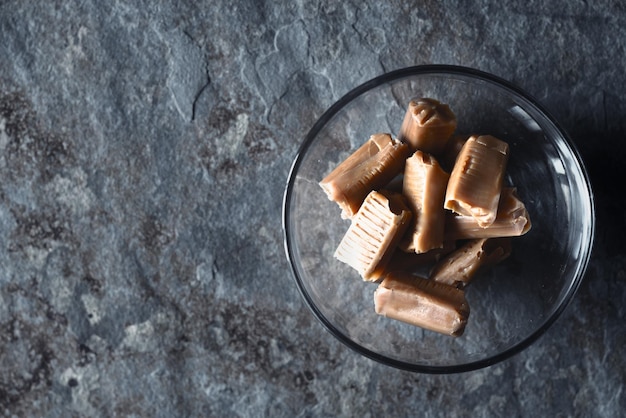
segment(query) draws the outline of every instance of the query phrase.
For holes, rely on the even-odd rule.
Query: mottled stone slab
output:
[[[626,11],[616,2],[489,3],[426,2],[418,7],[410,2],[351,2],[317,1],[275,2],[237,1],[127,3],[54,1],[44,2],[3,1],[0,5],[0,412],[7,416],[403,416],[415,414],[430,416],[619,416],[626,408],[624,345],[625,291],[624,197],[615,194],[616,184],[605,179],[623,179],[626,129],[625,69]],[[325,331],[301,301],[283,252],[280,214],[283,189],[291,161],[308,129],[333,102],[362,82],[395,68],[428,63],[462,64],[491,72],[523,86],[555,115],[579,147],[596,191],[597,237],[593,259],[579,293],[558,322],[529,349],[497,365],[461,375],[430,376],[398,371],[357,355]]]

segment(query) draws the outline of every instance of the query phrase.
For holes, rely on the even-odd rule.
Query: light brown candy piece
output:
[[[408,142],[413,150],[419,150],[436,155],[439,155],[444,149],[447,142],[456,129],[457,123],[456,117],[448,105],[431,98],[420,98],[409,102],[402,125],[399,131],[398,138],[403,141]]]
[[[463,334],[469,316],[470,310],[463,291],[452,286],[401,272],[395,272],[387,274],[374,293],[375,310],[377,314],[401,321],[446,335],[459,336]]]
[[[358,210],[366,196],[370,191],[382,188],[403,170],[405,161],[409,154],[408,145],[392,138],[390,134],[376,134],[371,136],[369,140],[339,165],[319,183],[329,199],[336,202],[342,210],[341,216],[345,219],[351,218]]]
[[[350,226],[335,252],[334,257],[354,268],[365,281],[375,281],[379,279],[399,241],[409,224],[412,215],[405,203],[402,195],[386,191],[372,191],[367,196],[358,212],[353,218]]]
[[[403,250],[418,253],[423,253],[433,249],[443,247],[445,218],[445,211],[443,205],[449,174],[444,171],[433,156],[418,150],[406,160],[403,183],[403,193],[413,214],[412,225],[400,245]]]
[[[496,218],[492,224],[485,228],[479,225],[477,221],[471,216],[461,216],[450,213],[446,213],[445,239],[449,240],[483,238],[506,237],[511,237],[524,235],[530,230],[532,225],[529,214],[524,204],[518,197],[516,188],[512,187],[504,187],[501,192],[497,212]]]
[[[495,220],[507,162],[508,158],[509,148],[507,143],[489,135],[477,136],[473,135],[465,142],[458,156],[450,177],[445,197],[444,207],[461,215],[474,217],[479,226],[486,228]]]
[[[369,139],[355,151],[344,160],[330,173],[323,179],[321,183],[329,183],[335,178],[361,164],[377,154],[381,149],[394,142],[390,134],[382,133],[376,133],[378,134],[371,135]]]
[[[476,275],[480,269],[496,264],[507,258],[511,252],[511,245],[510,238],[485,238],[471,240],[439,261],[432,269],[429,278],[433,280],[460,288],[466,287]]]

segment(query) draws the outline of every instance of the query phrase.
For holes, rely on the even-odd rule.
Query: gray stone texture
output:
[[[620,416],[626,408],[625,313],[626,298],[626,200],[623,196],[626,120],[626,8],[617,1],[434,2],[370,1],[168,1],[0,1],[0,414],[7,416],[77,417],[280,416]],[[528,349],[506,361],[481,370],[455,375],[422,375],[397,370],[366,359],[341,344],[316,321],[298,293],[282,248],[281,203],[288,170],[303,137],[323,111],[353,87],[388,70],[426,63],[460,64],[491,72],[523,87],[559,119],[579,148],[591,176],[597,204],[597,238],[590,266],[576,298],[549,332]]]

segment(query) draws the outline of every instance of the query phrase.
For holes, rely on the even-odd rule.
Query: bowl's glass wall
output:
[[[591,197],[583,170],[562,134],[532,103],[490,80],[477,80],[461,74],[416,74],[389,80],[357,96],[321,125],[315,126],[316,135],[305,145],[295,165],[287,201],[286,228],[290,257],[302,291],[322,321],[345,342],[371,356],[383,356],[394,361],[427,368],[450,367],[484,361],[498,356],[532,337],[553,318],[576,287],[586,263],[592,232]],[[432,97],[449,104],[458,117],[458,133],[491,134],[508,142],[510,149],[507,182],[516,187],[530,214],[533,226],[528,235],[513,239],[513,253],[509,259],[479,276],[466,292],[471,311],[468,325],[462,338],[451,338],[378,316],[374,311],[373,294],[377,285],[363,282],[355,271],[334,259],[333,254],[350,222],[341,220],[339,206],[327,199],[317,182],[375,132],[389,132],[396,136],[409,100],[417,97]]]

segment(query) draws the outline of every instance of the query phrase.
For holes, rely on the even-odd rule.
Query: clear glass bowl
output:
[[[349,92],[322,115],[307,135],[293,163],[284,195],[283,220],[286,252],[300,292],[315,315],[333,335],[348,346],[367,357],[398,368],[425,373],[449,373],[466,371],[491,365],[521,351],[544,333],[554,322],[574,296],[588,264],[594,235],[594,206],[589,180],[579,155],[567,135],[537,102],[508,82],[477,70],[454,66],[418,66],[391,72],[371,80]],[[482,273],[465,291],[471,312],[464,335],[457,338],[442,335],[380,316],[375,313],[373,295],[377,285],[362,281],[356,271],[334,259],[333,254],[350,223],[341,219],[338,204],[328,200],[318,182],[374,133],[389,132],[395,136],[402,122],[409,99],[430,96],[450,105],[458,120],[457,132],[490,134],[509,142],[510,150],[506,181],[516,187],[529,212],[533,227],[527,235],[513,239],[513,254],[504,262]]]

